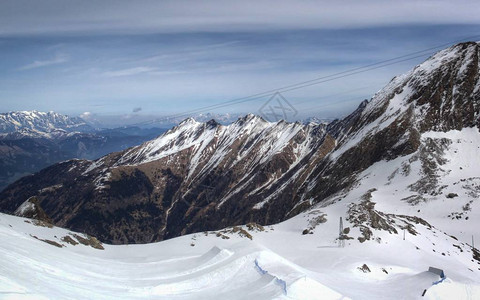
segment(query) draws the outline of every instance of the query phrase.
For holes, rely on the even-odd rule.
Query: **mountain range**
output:
[[[339,201],[361,184],[365,171],[379,164],[389,164],[388,184],[401,176],[415,180],[407,185],[400,201],[411,204],[435,202],[445,198],[450,186],[442,183],[442,179],[453,176],[443,169],[448,160],[442,156],[457,143],[454,139],[436,137],[443,132],[469,132],[474,140],[478,134],[480,105],[478,43],[470,42],[459,44],[439,52],[407,73],[397,77],[368,101],[363,101],[355,111],[345,118],[325,124],[308,123],[268,122],[255,115],[247,115],[228,125],[222,125],[213,120],[203,123],[190,118],[155,139],[126,150],[109,154],[96,160],[72,160],[53,165],[32,176],[26,176],[8,187],[0,195],[0,208],[5,212],[11,213],[32,196],[37,197],[43,208],[56,225],[91,234],[108,243],[142,243],[158,241],[193,232],[218,229],[228,226],[253,222],[272,224],[285,220],[317,204]],[[472,183],[458,202],[471,208],[478,192],[478,177],[459,178]],[[399,166],[390,164],[401,161]],[[363,237],[369,239],[368,231]]]
[[[0,133],[10,133],[18,131],[18,130],[27,129],[37,132],[49,132],[57,130],[63,130],[67,132],[84,132],[93,131],[93,128],[82,119],[78,117],[72,117],[53,112],[41,112],[33,110],[35,111],[22,111],[16,112],[0,113]]]
[[[79,117],[72,117],[53,112],[21,111],[0,114],[0,190],[20,177],[34,173],[57,162],[75,158],[80,159],[95,159],[111,152],[118,151],[128,148],[160,135],[165,130],[160,128],[147,128],[129,127],[110,129],[96,129]]]

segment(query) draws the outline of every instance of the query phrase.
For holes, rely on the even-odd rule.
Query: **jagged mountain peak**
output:
[[[200,122],[196,121],[192,118],[188,118],[175,127],[164,133],[155,139],[133,148],[129,150],[118,159],[117,165],[128,163],[131,164],[141,164],[158,160],[166,156],[170,155],[191,149],[196,153],[206,150],[206,145],[212,144],[213,149],[217,150],[218,147],[228,147],[236,141],[246,138],[246,142],[252,143],[256,139],[264,141],[272,140],[271,135],[282,139],[275,141],[278,143],[284,143],[295,134],[302,130],[308,131],[319,125],[311,124],[291,123],[283,121],[273,123],[265,121],[263,118],[253,114],[249,114],[228,125],[222,125],[213,119],[207,122]],[[273,151],[267,147],[266,151]],[[276,148],[281,147],[278,144]]]
[[[214,128],[217,127],[222,125],[215,120],[216,119],[212,119],[210,120],[205,123],[207,127],[212,128]]]
[[[250,113],[238,118],[234,123],[241,125],[245,124],[246,123],[269,123],[261,117],[257,115]]]
[[[190,125],[194,124],[198,124],[199,122],[194,119],[196,118],[190,117],[189,117],[185,119],[181,122],[180,122],[178,126]]]
[[[245,115],[240,117],[235,121],[227,125],[223,125],[213,118],[207,121],[198,121],[192,117],[187,118],[158,138],[161,138],[166,135],[172,132],[186,131],[209,130],[213,130],[219,127],[240,128],[248,131],[254,128],[263,128],[280,124],[291,124],[299,123],[295,125],[304,125],[299,122],[292,123],[284,120],[280,120],[276,122],[269,122],[264,119],[261,116],[251,113]],[[308,125],[310,126],[318,125],[313,123]]]
[[[222,124],[218,122],[214,119],[213,118],[207,121],[197,121],[194,117],[190,117],[185,119],[176,126],[171,129],[170,131],[179,131],[192,130],[196,130],[202,128],[213,129],[219,126],[222,126]]]
[[[458,44],[437,53],[405,74],[393,78],[391,82],[374,96],[362,113],[367,118],[374,116],[387,120],[391,116],[395,117],[413,106],[418,109],[414,112],[418,122],[414,124],[421,131],[426,131],[431,129],[440,130],[459,129],[463,127],[470,127],[475,125],[479,102],[480,95],[479,90],[479,58],[480,48],[477,42],[467,42]],[[470,111],[468,115],[459,111],[466,108]]]
[[[410,144],[407,148],[411,151],[415,150],[421,133],[433,130],[438,131],[459,130],[466,127],[480,126],[479,118],[480,106],[480,83],[479,60],[480,48],[478,43],[468,42],[455,45],[437,53],[405,74],[395,77],[382,89],[374,95],[370,101],[361,103],[361,115],[353,126],[348,137],[339,143],[341,150],[336,152],[333,157],[338,157],[352,147],[378,133],[394,130],[392,141],[402,139]]]

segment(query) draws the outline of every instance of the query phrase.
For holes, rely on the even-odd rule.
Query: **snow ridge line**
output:
[[[262,268],[259,264],[257,259],[255,259],[255,268],[263,275],[267,275],[272,276],[275,281],[276,284],[280,285],[284,294],[287,295],[287,285],[285,281],[271,274],[266,270]]]

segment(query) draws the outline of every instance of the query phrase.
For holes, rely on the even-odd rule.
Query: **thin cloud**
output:
[[[81,115],[80,113],[80,118],[81,118],[85,120],[91,119],[90,118],[94,115],[91,112],[87,111],[85,113],[84,111]]]
[[[147,73],[149,73],[157,70],[156,68],[146,67],[133,67],[135,68],[130,68],[117,70],[113,71],[109,71],[102,73],[103,76],[108,77],[115,77],[130,76],[142,74]]]
[[[66,62],[69,60],[68,56],[67,56],[63,54],[57,54],[53,59],[47,60],[37,60],[32,63],[26,65],[19,68],[20,71],[33,69],[50,66],[52,65],[61,64]]]

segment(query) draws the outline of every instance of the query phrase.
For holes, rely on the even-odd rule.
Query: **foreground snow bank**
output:
[[[162,243],[143,245],[121,246],[104,245],[106,250],[100,250],[80,244],[74,245],[62,242],[62,237],[67,236],[71,233],[61,228],[36,226],[26,219],[0,214],[0,299],[247,299],[317,299],[346,299],[338,293],[305,275],[300,267],[265,248],[248,241],[234,242],[226,248],[217,247],[212,243],[220,240],[214,236],[199,249],[185,242],[185,237]],[[263,272],[259,272],[259,265],[263,266]]]
[[[436,210],[432,207],[439,204],[433,200],[416,207],[400,199],[409,195],[410,179],[400,174],[390,176],[393,167],[400,168],[407,156],[387,162],[379,162],[362,174],[360,184],[340,201],[334,201],[323,207],[317,206],[282,223],[261,228],[242,226],[249,234],[244,236],[233,230],[192,234],[154,244],[94,247],[90,244],[68,243],[82,235],[19,217],[0,214],[0,299],[350,299],[420,299],[425,290],[427,299],[465,299],[479,299],[480,265],[468,244],[443,232],[439,227],[447,230],[452,221],[433,218],[446,207],[444,201]],[[372,238],[359,242],[362,233],[353,221],[355,216],[362,217],[362,213],[390,222],[397,232],[372,228]],[[431,208],[426,215],[435,222],[434,226],[414,222],[401,215],[414,215],[418,209],[424,210]],[[339,248],[337,241],[340,216],[344,218],[344,226],[350,230],[344,248]],[[430,266],[445,270],[447,280],[437,285],[432,284],[439,280],[439,275],[427,272]],[[370,199],[369,210],[362,210],[361,204],[366,201],[365,194]],[[403,238],[405,219],[412,223]],[[472,226],[479,221],[470,213]],[[449,149],[445,155],[455,154],[456,149]],[[353,204],[356,209],[353,217],[349,215]],[[418,167],[411,163],[411,175]],[[374,226],[369,222],[364,222],[362,226]],[[307,227],[309,234],[302,234]]]

